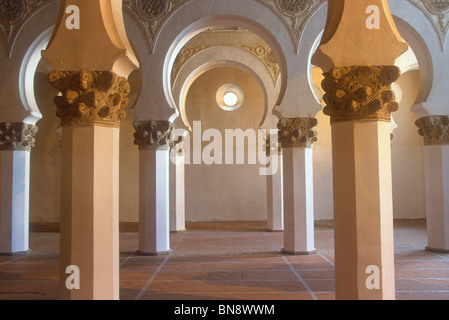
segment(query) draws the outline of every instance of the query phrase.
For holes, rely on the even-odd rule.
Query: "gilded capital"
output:
[[[35,145],[35,135],[38,130],[37,126],[20,122],[14,122],[12,123],[8,122],[6,123],[0,123],[0,151],[30,151]]]
[[[322,83],[322,87],[325,92],[324,99],[326,106],[323,113],[331,117],[331,122],[357,120],[362,120],[391,121],[391,113],[399,110],[399,105],[395,100],[395,95],[391,88],[391,84],[399,78],[400,74],[400,69],[395,66],[351,66],[347,67],[335,68],[324,74],[324,79]]]
[[[418,119],[415,123],[419,129],[419,133],[424,139],[424,145],[442,145],[449,144],[449,116],[429,116]]]
[[[313,128],[318,125],[318,119],[309,117],[307,118],[285,118],[280,120],[278,124],[279,134],[279,142],[282,148],[310,148],[314,145],[312,144],[317,141],[317,131]]]
[[[169,121],[157,121],[152,120],[148,121],[138,121],[134,122],[134,127],[136,131],[134,134],[135,139],[134,144],[138,146],[140,150],[169,150],[177,143],[172,140],[172,134],[175,128],[174,124]]]
[[[119,127],[120,120],[126,117],[126,113],[124,109],[128,104],[129,100],[126,98],[130,92],[130,86],[126,79],[108,71],[88,71],[84,70],[75,72],[69,71],[54,71],[49,74],[49,80],[53,87],[60,91],[61,95],[55,96],[54,101],[57,107],[57,115],[61,120],[61,126],[84,126],[95,125],[109,127]]]

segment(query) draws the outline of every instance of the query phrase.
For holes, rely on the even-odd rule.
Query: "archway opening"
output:
[[[263,145],[258,134],[259,126],[264,116],[265,100],[263,92],[258,82],[249,74],[242,70],[231,67],[219,67],[205,72],[196,79],[190,87],[185,100],[186,115],[194,130],[190,136],[190,154],[194,163],[185,167],[186,213],[186,219],[187,223],[198,222],[266,222],[266,203],[260,200],[266,193],[266,177],[259,174],[260,165],[258,161],[258,147]],[[238,108],[223,109],[216,97],[228,94],[234,95],[230,104],[240,104]],[[234,93],[240,91],[238,95]]]

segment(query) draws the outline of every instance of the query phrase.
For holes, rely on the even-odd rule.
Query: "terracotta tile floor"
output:
[[[335,299],[334,286],[333,229],[327,225],[317,226],[315,239],[318,254],[309,256],[283,256],[279,251],[283,242],[283,233],[272,233],[249,229],[218,231],[205,225],[183,233],[171,235],[173,252],[167,257],[141,257],[134,254],[137,247],[137,233],[129,232],[121,233],[121,299],[164,300],[210,300],[214,299],[273,300],[288,300]],[[424,221],[396,221],[395,226],[396,273],[397,298],[409,300],[416,299],[449,300],[449,255],[432,253],[423,250],[426,244],[426,233]],[[22,257],[0,257],[0,300],[13,299],[58,299],[58,251],[59,235],[55,233],[31,233],[30,238],[32,254]]]

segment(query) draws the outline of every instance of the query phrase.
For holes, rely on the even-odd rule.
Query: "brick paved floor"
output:
[[[171,234],[171,240],[173,251],[169,256],[153,257],[143,257],[135,255],[137,244],[137,232],[121,232],[121,269],[120,273],[121,299],[164,300],[210,300],[214,299],[271,300],[288,300],[335,299],[334,284],[333,230],[331,226],[323,225],[316,228],[316,247],[319,253],[309,256],[285,256],[280,253],[284,234],[265,232],[257,228],[253,231],[245,228],[239,230],[231,228],[221,231],[202,223],[185,233]],[[449,300],[449,255],[432,253],[423,250],[426,244],[426,233],[424,221],[396,221],[395,227],[396,279],[397,299],[411,300],[416,299]],[[58,299],[58,267],[59,233],[30,233],[32,253],[28,256],[16,257],[0,257],[0,300],[15,299],[25,300],[40,299],[51,300]]]

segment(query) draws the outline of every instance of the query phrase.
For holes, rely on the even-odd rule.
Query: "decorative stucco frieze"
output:
[[[124,109],[128,104],[129,100],[126,98],[130,92],[130,86],[126,79],[108,71],[88,71],[84,70],[79,72],[65,71],[54,71],[49,74],[49,78],[51,85],[61,92],[61,95],[56,96],[54,100],[57,107],[57,115],[61,120],[61,126],[77,126],[96,125],[110,127],[119,127],[120,120],[126,117],[126,113]]]
[[[0,0],[0,29],[4,39],[8,54],[11,55],[12,48],[20,31],[26,22],[39,10],[55,0]]]
[[[177,142],[172,139],[174,130],[175,128],[174,124],[169,121],[157,121],[152,120],[148,121],[138,121],[134,122],[134,126],[135,130],[134,137],[135,139],[134,144],[138,146],[140,150],[170,150]]]
[[[284,118],[280,120],[278,124],[279,134],[279,142],[282,148],[310,148],[314,145],[312,144],[317,141],[317,132],[314,128],[318,125],[318,121],[316,118],[309,117],[305,118]]]
[[[196,54],[208,48],[209,48],[209,46],[201,45],[193,47],[185,46],[182,48],[174,62],[172,69],[171,80],[172,85],[173,85],[179,72],[181,69],[186,63],[186,62]]]
[[[259,45],[255,46],[245,45],[241,47],[250,52],[262,61],[266,67],[270,72],[272,77],[275,84],[279,78],[281,71],[280,66],[278,62],[274,53],[270,47],[266,46]]]
[[[271,9],[274,13],[278,15],[285,24],[289,30],[298,51],[301,37],[305,27],[313,15],[326,1],[324,0],[257,0]]]
[[[270,73],[272,78],[275,85],[278,80],[281,72],[279,64],[274,53],[269,46],[265,45],[253,45],[243,44],[239,45],[233,45],[241,48],[251,53],[259,59],[265,66]],[[173,65],[171,77],[171,82],[173,86],[176,79],[182,67],[195,55],[206,49],[213,47],[209,45],[199,45],[197,46],[184,46],[181,50],[176,59]]]
[[[419,133],[424,139],[424,145],[444,145],[449,144],[449,116],[429,116],[418,119],[415,124],[419,129]]]
[[[323,113],[331,117],[331,122],[355,120],[366,120],[391,121],[391,113],[397,111],[399,106],[395,99],[395,95],[390,85],[399,78],[400,74],[399,68],[395,66],[349,66],[351,67],[332,68],[330,72],[324,73],[324,79],[322,82],[322,87],[325,92],[324,99],[326,106]]]
[[[123,0],[123,8],[133,15],[145,31],[150,46],[151,54],[154,50],[155,44],[161,29],[164,24],[174,11],[184,4],[192,0]]]
[[[433,24],[439,36],[443,48],[449,29],[449,0],[408,0],[420,8]]]
[[[30,151],[35,145],[35,136],[38,130],[37,126],[20,122],[7,122],[5,123],[0,123],[0,151]]]

